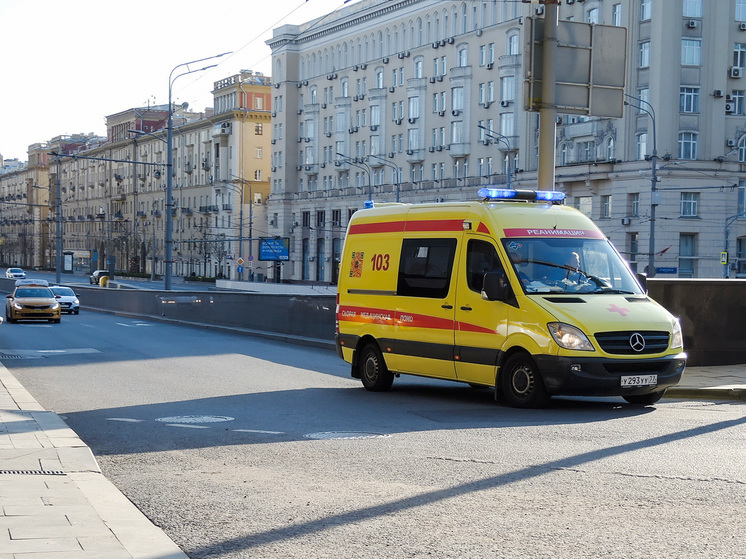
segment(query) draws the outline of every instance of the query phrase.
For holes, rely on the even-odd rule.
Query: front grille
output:
[[[664,331],[617,331],[615,332],[607,332],[597,333],[594,335],[599,346],[607,353],[625,355],[636,355],[660,353],[667,350],[669,343],[669,333]],[[636,351],[631,344],[631,339],[635,334],[639,334],[644,339],[645,345],[641,351]]]

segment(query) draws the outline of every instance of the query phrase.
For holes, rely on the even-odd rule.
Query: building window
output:
[[[646,41],[639,44],[639,68],[648,68],[650,64],[650,41]]]
[[[414,78],[422,78],[423,76],[423,62],[422,58],[419,58],[414,61]]]
[[[735,21],[746,21],[746,0],[735,0]]]
[[[683,192],[681,195],[681,217],[697,217],[698,213],[698,209],[699,193],[693,192]]]
[[[644,160],[647,155],[647,137],[648,137],[647,133],[642,133],[637,135],[637,160]]]
[[[696,133],[690,132],[683,132],[679,134],[678,145],[679,150],[678,159],[697,160],[697,145],[698,137]]]
[[[701,39],[694,39],[684,38],[681,43],[681,64],[685,66],[699,66],[701,62]]]
[[[515,76],[506,76],[500,78],[501,100],[508,101],[515,101]]]
[[[258,110],[263,110],[263,103],[264,99],[260,96],[256,96],[254,99],[254,108]]]
[[[681,233],[679,240],[679,277],[688,278],[695,277],[696,271],[696,235],[689,233]]]
[[[595,161],[595,143],[592,141],[585,141],[583,142],[578,142],[577,149],[577,161]]]
[[[514,112],[508,112],[506,113],[500,113],[500,133],[504,136],[510,137],[514,135]]]
[[[611,206],[612,200],[611,195],[601,195],[601,218],[611,218]]]
[[[652,13],[652,0],[640,0],[640,21],[647,21],[651,19]]]
[[[507,39],[507,50],[508,55],[516,55],[520,53],[519,44],[519,36],[518,33],[510,35]]]
[[[463,121],[452,121],[451,124],[451,143],[458,144],[462,143],[463,139]]]
[[[680,89],[680,113],[699,113],[699,87],[688,87],[682,86]]]
[[[262,135],[263,133],[263,124],[257,123],[255,126],[255,135]]]
[[[633,193],[629,195],[630,203],[630,215],[633,217],[639,217],[640,197],[640,193]]]
[[[628,234],[628,246],[629,248],[628,259],[631,270],[636,273],[637,271],[637,262],[639,250],[639,234],[635,232]]]
[[[735,43],[734,48],[733,62],[733,66],[737,67],[742,68],[746,67],[746,43]]]
[[[614,4],[612,7],[612,25],[617,26],[621,26],[621,4]]]
[[[458,50],[458,66],[461,67],[466,67],[468,64],[468,50],[466,46],[464,46]]]
[[[451,89],[452,97],[452,107],[451,107],[453,111],[460,111],[464,109],[464,87],[455,87]]]
[[[743,135],[738,142],[738,157],[740,163],[746,163],[746,135]]]
[[[593,24],[598,24],[599,22],[599,8],[590,8],[592,9],[588,10],[587,17],[587,22]]]
[[[582,196],[576,198],[576,208],[580,211],[585,215],[590,218],[592,217],[592,196]]]
[[[702,0],[683,0],[683,16],[690,18],[692,17],[697,18],[702,17]]]

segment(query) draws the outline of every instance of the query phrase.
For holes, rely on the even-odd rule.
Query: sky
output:
[[[272,36],[272,29],[285,24],[300,24],[342,7],[344,0],[138,0],[120,3],[103,0],[0,0],[0,54],[0,154],[5,158],[26,161],[29,144],[45,142],[56,136],[90,132],[106,136],[105,117],[131,108],[155,104],[167,104],[169,75],[176,65],[228,52],[234,53],[203,64],[219,64],[216,68],[181,77],[174,84],[172,95],[174,103],[188,102],[191,110],[202,111],[213,103],[211,92],[215,81],[248,69],[271,75],[271,52],[265,41]]]

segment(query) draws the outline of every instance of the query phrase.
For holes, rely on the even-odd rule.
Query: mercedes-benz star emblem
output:
[[[645,340],[642,334],[638,333],[633,333],[629,339],[629,343],[632,350],[639,353],[644,350],[645,346]]]

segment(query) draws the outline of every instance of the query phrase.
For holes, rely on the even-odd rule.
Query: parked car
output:
[[[51,286],[50,289],[61,306],[61,311],[77,315],[80,309],[79,304],[79,298],[73,290],[72,288],[64,286]]]
[[[90,279],[90,284],[99,284],[99,282],[102,276],[110,276],[110,272],[107,270],[96,270],[91,274]]]
[[[24,271],[20,268],[8,268],[5,273],[5,277],[11,279],[25,279],[26,275]]]
[[[6,318],[9,323],[14,323],[19,320],[34,319],[41,319],[56,323],[61,322],[61,306],[50,289],[46,280],[18,279],[14,291],[6,296]]]

